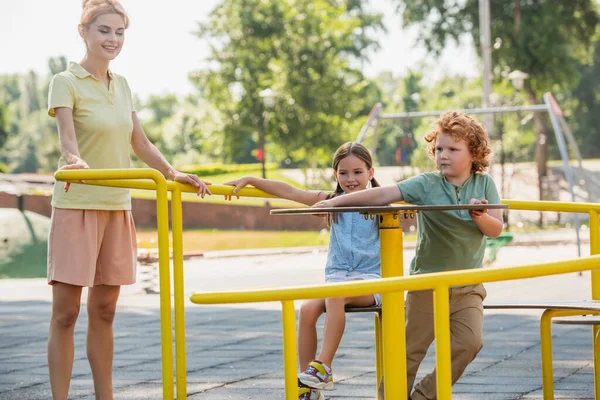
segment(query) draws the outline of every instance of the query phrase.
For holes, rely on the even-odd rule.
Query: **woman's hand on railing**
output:
[[[58,170],[61,171],[70,170],[85,169],[90,169],[89,165],[83,160],[79,158],[78,158],[75,163],[65,165]],[[69,182],[65,182],[64,185],[64,192],[68,192],[71,183]],[[81,179],[81,183],[85,183],[85,181]]]
[[[198,188],[197,194],[203,198],[207,195],[211,195],[212,194],[207,186],[212,184],[202,180],[197,176],[193,174],[188,174],[180,172],[181,171],[176,171],[173,175],[172,180],[184,184],[188,184]]]

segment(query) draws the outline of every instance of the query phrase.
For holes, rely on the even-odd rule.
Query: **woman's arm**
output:
[[[379,187],[363,190],[342,196],[338,196],[331,199],[321,201],[314,205],[314,207],[323,208],[328,207],[351,206],[385,205],[399,201],[403,201],[402,193],[397,185],[390,185],[388,186]]]
[[[205,182],[199,179],[196,175],[183,173],[177,170],[172,166],[169,163],[156,147],[150,141],[147,137],[139,121],[135,112],[132,113],[133,127],[131,145],[134,152],[141,160],[149,166],[161,172],[165,178],[171,180],[190,185],[198,188],[198,195],[204,196],[211,193],[207,186],[210,182]]]
[[[236,186],[233,190],[234,195],[242,188],[249,185],[275,196],[311,206],[321,200],[326,199],[326,194],[323,192],[312,192],[296,188],[284,182],[272,180],[268,180],[250,176],[246,176],[235,180],[224,183],[225,185]],[[230,199],[230,196],[225,196],[229,199]]]
[[[60,168],[63,170],[90,169],[89,165],[82,159],[79,152],[77,140],[75,132],[73,117],[73,109],[66,107],[57,107],[55,110],[55,115],[57,124],[60,149],[61,153],[67,164]],[[64,191],[67,192],[70,186],[70,182],[64,182]]]
[[[85,168],[90,168],[81,157],[78,149],[78,145],[75,132],[73,117],[73,110],[66,107],[55,108],[55,113],[59,139],[60,150],[63,157],[68,165],[78,164]]]

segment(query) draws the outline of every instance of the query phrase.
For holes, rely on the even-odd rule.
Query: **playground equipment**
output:
[[[577,196],[575,192],[575,185],[578,184],[583,187],[586,194],[586,201],[591,202],[595,201],[589,186],[590,180],[582,166],[582,158],[577,144],[558,104],[550,92],[543,95],[544,104],[521,106],[490,107],[482,108],[458,109],[451,110],[473,115],[478,114],[488,115],[500,113],[502,114],[524,112],[546,112],[550,117],[557,143],[563,163],[565,178],[568,184],[568,189],[573,202],[577,202]],[[438,117],[447,110],[409,112],[393,114],[381,114],[381,104],[377,103],[371,111],[356,140],[360,144],[364,139],[368,130],[372,127],[374,139],[370,151],[375,154],[377,143],[377,129],[381,120],[403,120],[427,117]],[[574,218],[574,227],[577,241],[578,255],[581,256],[580,229],[579,218]],[[570,165],[569,146],[577,161],[579,167],[574,170]]]
[[[293,301],[302,299],[383,293],[393,313],[386,315],[390,322],[383,322],[384,345],[389,353],[384,354],[383,371],[387,376],[399,376],[398,380],[386,385],[386,398],[400,399],[404,397],[406,385],[398,354],[403,353],[404,343],[398,340],[403,331],[401,319],[389,317],[399,315],[398,303],[403,291],[433,289],[435,293],[435,306],[436,366],[438,373],[437,390],[440,399],[451,399],[450,346],[448,322],[448,288],[454,286],[591,270],[592,300],[600,300],[600,204],[505,200],[511,209],[560,212],[571,212],[588,214],[590,222],[590,256],[573,260],[507,268],[493,268],[470,271],[461,271],[405,277],[389,277],[376,281],[353,282],[293,288],[235,292],[193,294],[191,301],[202,304],[226,304],[246,302],[282,301],[286,400],[297,398],[295,349],[295,322]],[[186,399],[186,362],[184,313],[181,192],[196,193],[196,188],[174,182],[167,182],[158,171],[149,169],[129,169],[125,170],[95,170],[61,171],[55,174],[57,180],[77,183],[84,178],[87,184],[142,189],[156,191],[157,205],[160,294],[160,309],[163,398],[169,400],[174,399],[174,384],[176,384],[177,398]],[[382,249],[401,234],[399,219],[404,212],[391,209],[379,220],[382,237]],[[168,213],[168,192],[171,192],[172,210],[174,303],[171,303],[169,257]],[[542,353],[542,364],[544,368],[544,399],[552,399],[551,366],[551,354],[544,353],[545,349]],[[382,265],[397,263],[400,248],[397,241],[393,249],[386,249],[382,254]],[[600,355],[594,357],[595,388],[596,398],[600,398]],[[274,197],[256,189],[244,188],[235,195],[251,197]],[[233,186],[212,185],[211,192],[216,195],[232,195]],[[174,382],[173,365],[172,306],[174,308],[176,359]],[[568,311],[572,315],[590,314],[589,310],[581,307]],[[597,325],[593,327],[593,338],[597,336],[600,329]]]

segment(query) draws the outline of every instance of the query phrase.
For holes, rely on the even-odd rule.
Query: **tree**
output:
[[[148,99],[145,104],[145,108],[149,109],[152,114],[152,121],[157,124],[161,124],[163,120],[173,115],[176,109],[179,105],[179,101],[176,95],[172,94],[168,94],[166,95],[151,95]]]
[[[513,0],[511,1],[491,1],[491,31],[493,36],[501,39],[502,46],[494,52],[492,59],[495,71],[510,70],[519,70],[527,72],[530,77],[526,82],[525,91],[530,104],[540,104],[544,92],[558,88],[564,89],[577,83],[577,65],[589,55],[591,45],[599,18],[598,7],[594,0],[555,1],[551,0]],[[448,40],[459,41],[461,33],[470,32],[479,50],[479,17],[477,1],[442,0],[432,0],[417,2],[396,0],[403,8],[403,20],[406,25],[418,24],[420,32],[420,40],[432,53],[439,54]],[[535,123],[537,135],[536,152],[537,169],[540,180],[540,197],[542,179],[547,173],[548,146],[547,123],[545,116],[540,113],[535,113]],[[493,79],[500,80],[500,75],[496,74]]]
[[[584,157],[597,157],[600,153],[600,37],[595,42],[593,57],[588,61],[578,66],[578,72],[581,78],[577,86],[572,89],[569,97],[574,104],[570,105],[573,109],[572,116],[569,120],[569,124],[573,126],[573,130],[584,134],[577,135],[582,153]]]
[[[3,107],[1,103],[0,106],[0,148],[2,148],[3,147],[8,135],[8,132],[6,128],[6,123],[5,112]]]
[[[366,114],[379,95],[375,86],[363,77],[360,71],[350,66],[351,61],[364,57],[364,52],[376,45],[369,35],[381,26],[381,16],[365,12],[358,1],[295,0],[291,1],[225,0],[212,11],[210,20],[199,28],[199,36],[211,39],[212,52],[209,62],[210,68],[192,75],[203,97],[216,106],[223,118],[223,148],[229,162],[254,162],[251,150],[255,148],[261,130],[265,129],[268,157],[278,152],[279,157],[304,162],[306,166],[321,160],[330,159],[332,151],[345,139],[357,131],[356,122],[360,115]],[[269,87],[278,94],[273,108],[267,109],[258,93]]]

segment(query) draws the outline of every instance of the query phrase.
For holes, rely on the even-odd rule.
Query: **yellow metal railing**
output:
[[[167,182],[161,173],[153,169],[129,169],[125,170],[98,170],[60,171],[55,174],[56,180],[77,183],[85,178],[87,184],[106,186],[135,188],[156,190],[158,242],[159,276],[161,327],[162,370],[163,388],[163,399],[173,399],[173,381],[171,312],[170,289],[168,208],[167,197]]]
[[[58,171],[54,177],[59,181],[78,183],[83,179],[87,185],[115,187],[156,191],[159,265],[160,313],[161,335],[163,392],[163,399],[174,399],[173,385],[176,384],[177,398],[182,399],[187,398],[184,304],[183,250],[182,241],[182,204],[181,193],[196,193],[197,189],[192,186],[165,180],[161,173],[153,169],[113,169],[94,170]],[[175,380],[173,374],[173,341],[171,325],[172,318],[171,307],[169,255],[168,192],[171,192],[171,201],[173,253],[173,275],[175,334],[176,372]],[[235,196],[270,198],[277,197],[254,188],[242,188]],[[233,195],[233,186],[213,185],[209,187],[213,195]]]
[[[226,304],[279,301],[287,303],[291,301],[318,298],[369,295],[367,294],[434,289],[435,297],[434,308],[435,312],[436,366],[438,378],[438,398],[449,399],[451,392],[449,321],[448,298],[448,288],[454,286],[477,284],[478,283],[530,278],[540,276],[582,271],[600,268],[600,254],[573,260],[504,268],[491,268],[476,270],[447,272],[385,279],[373,281],[358,281],[312,286],[248,291],[196,293],[191,296],[192,302],[200,304]],[[391,335],[384,332],[383,341],[397,341],[397,333],[404,329],[404,321],[393,320],[388,322],[397,329]],[[287,341],[284,336],[284,354],[295,354],[296,347],[294,341]],[[397,353],[385,353],[385,358],[397,363],[402,362]],[[286,376],[286,388],[290,385],[295,388],[298,384],[294,373],[291,377]],[[395,398],[400,399],[406,392],[390,393]],[[289,319],[285,312],[293,313],[293,308],[289,310],[284,309],[284,323]],[[384,363],[384,375],[388,375],[386,369]],[[295,358],[293,358],[295,372],[296,367]],[[285,360],[292,357],[284,356]]]
[[[588,213],[590,218],[590,252],[592,256],[573,260],[507,268],[493,268],[482,270],[449,272],[422,276],[400,277],[402,269],[402,249],[390,248],[402,236],[398,219],[388,215],[380,225],[382,242],[382,272],[384,279],[379,281],[353,282],[306,287],[251,291],[193,294],[191,300],[196,303],[206,304],[275,301],[282,301],[285,381],[287,399],[297,398],[295,313],[293,301],[302,299],[362,295],[381,293],[386,304],[403,303],[403,291],[434,289],[437,382],[439,399],[450,399],[451,392],[448,288],[454,286],[592,270],[592,300],[600,299],[600,261],[600,228],[599,220],[600,204],[505,200],[512,210]],[[158,229],[163,398],[174,399],[174,388],[170,288],[167,192],[171,192],[172,210],[174,299],[177,398],[186,398],[186,371],[182,234],[182,215],[181,192],[196,193],[195,187],[166,181],[158,171],[150,169],[128,169],[124,170],[94,170],[60,171],[55,174],[57,180],[77,183],[84,178],[87,184],[149,190],[156,190]],[[405,365],[404,315],[402,307],[390,307],[382,327],[384,346],[383,372],[402,379],[386,381],[386,398],[402,398],[406,394]],[[552,385],[551,375],[552,367],[542,355],[542,364],[545,377],[550,376],[550,382],[544,381],[544,399],[554,398],[546,385]],[[600,357],[596,348],[594,352],[596,398],[600,399]],[[274,196],[253,188],[243,188],[236,196],[273,198]],[[233,195],[232,186],[213,185],[209,188],[214,195]],[[598,328],[594,326],[594,339],[598,334]]]

